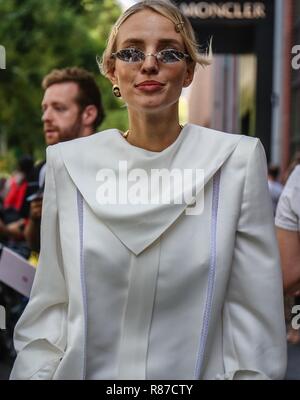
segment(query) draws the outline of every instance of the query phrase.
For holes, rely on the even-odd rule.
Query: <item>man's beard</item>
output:
[[[81,115],[79,115],[74,124],[68,128],[67,128],[63,130],[59,130],[59,141],[62,142],[67,141],[80,137],[82,134],[82,130]]]

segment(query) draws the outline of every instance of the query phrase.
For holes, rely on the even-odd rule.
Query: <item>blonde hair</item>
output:
[[[199,52],[199,47],[196,40],[194,31],[190,22],[186,16],[174,5],[168,0],[144,0],[127,9],[119,18],[113,27],[109,36],[106,47],[101,60],[97,57],[97,62],[101,72],[105,76],[107,76],[113,65],[114,61],[111,56],[116,50],[116,44],[118,32],[120,27],[128,17],[142,10],[149,9],[166,17],[174,23],[176,32],[180,33],[181,35],[187,51],[192,61],[203,66],[209,65],[211,62],[212,51],[211,53],[211,41],[205,56]]]

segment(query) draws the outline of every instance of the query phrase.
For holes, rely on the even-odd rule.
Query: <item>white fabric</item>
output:
[[[277,208],[276,213],[275,224],[279,227],[287,230],[294,231],[300,231],[300,166],[296,166],[289,178],[280,197]]]
[[[144,150],[131,145],[115,130],[104,131],[92,136],[52,146],[47,150],[47,168],[42,227],[42,249],[30,301],[16,328],[15,343],[18,354],[10,379],[282,379],[286,366],[286,347],[281,275],[270,197],[268,191],[265,155],[259,140],[242,136],[226,134],[187,124],[174,143],[162,152],[157,153]],[[128,159],[129,168],[203,168],[205,177],[204,196],[204,212],[194,217],[185,213],[186,205],[163,205],[106,207],[98,204],[95,195],[99,183],[94,179],[100,168],[116,169],[119,160]],[[221,166],[221,173],[216,238],[216,272],[211,312],[201,377],[195,375],[207,288],[211,249],[212,178]],[[83,258],[80,260],[80,242],[77,195],[78,188],[83,197]],[[200,184],[196,190],[198,194],[204,189]]]

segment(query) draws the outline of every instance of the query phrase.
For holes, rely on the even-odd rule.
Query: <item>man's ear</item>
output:
[[[98,115],[98,111],[95,105],[90,105],[86,106],[82,113],[82,124],[85,126],[92,126],[94,123]]]
[[[187,67],[186,76],[184,80],[183,87],[188,87],[191,83],[193,79],[194,75],[195,68],[196,64],[195,62],[188,62]]]

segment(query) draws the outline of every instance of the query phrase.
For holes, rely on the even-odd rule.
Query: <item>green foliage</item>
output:
[[[8,151],[3,155],[0,156],[0,178],[5,177],[7,178],[9,176],[8,173],[9,172],[10,173],[15,169],[17,164],[16,160],[16,156],[13,150],[9,150],[11,151]]]
[[[125,108],[120,109],[120,103],[112,97],[110,82],[100,75],[95,59],[96,54],[102,54],[111,27],[120,14],[120,9],[115,0],[53,0],[49,1],[33,0],[0,0],[0,43],[6,48],[6,70],[0,70],[0,133],[8,138],[8,148],[17,148],[23,152],[39,155],[44,147],[41,119],[41,109],[40,105],[43,94],[41,87],[41,82],[44,76],[54,68],[60,68],[75,65],[85,68],[94,73],[102,93],[107,118],[103,125],[123,129],[127,126]]]
[[[111,110],[107,115],[104,121],[101,126],[101,130],[109,129],[113,127],[118,129],[122,131],[126,131],[128,128],[128,121],[127,112],[125,112],[126,108],[122,107],[122,109],[119,105],[119,109]],[[118,124],[116,125],[115,121],[118,121]]]

